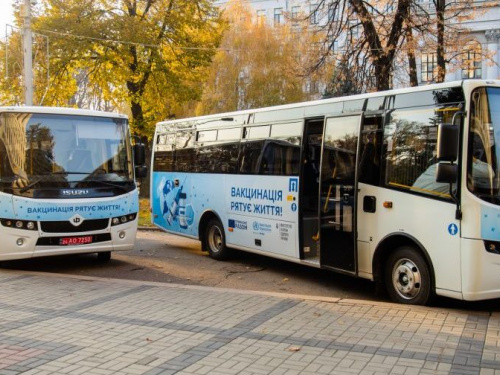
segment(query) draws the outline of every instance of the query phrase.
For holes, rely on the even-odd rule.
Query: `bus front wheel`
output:
[[[211,258],[218,260],[224,260],[228,258],[229,254],[229,250],[226,246],[225,239],[224,229],[221,223],[218,219],[214,218],[208,222],[208,224],[206,228],[204,241],[207,249]]]
[[[385,269],[385,285],[390,298],[394,301],[399,303],[417,305],[426,305],[430,303],[433,295],[430,271],[426,261],[418,251],[411,247],[404,246],[399,248],[388,257]]]
[[[99,262],[105,263],[110,261],[111,257],[111,251],[106,251],[104,252],[98,252],[97,254],[97,258]]]

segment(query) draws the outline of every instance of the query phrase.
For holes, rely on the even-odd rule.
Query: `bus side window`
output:
[[[242,143],[241,148],[241,152],[239,168],[239,172],[242,174],[258,174],[258,160],[262,150],[264,142],[262,141],[252,141],[250,142]]]
[[[435,159],[436,145],[437,124],[445,122],[449,118],[453,116],[453,107],[448,111],[432,107],[416,108],[397,110],[391,113],[391,118],[385,127],[384,141],[386,146],[385,155],[385,185],[398,189],[405,189],[417,193],[445,199],[451,199],[449,192],[449,184],[436,182],[435,176],[437,164]]]
[[[300,170],[300,148],[298,147],[292,146],[288,146],[286,150],[285,170],[285,174],[290,176],[291,175],[298,175]]]
[[[366,133],[363,142],[359,165],[359,181],[365,183],[376,185],[379,185],[380,181],[380,148],[381,144],[377,131],[371,131]]]
[[[264,147],[258,161],[259,167],[259,174],[268,175],[282,175],[282,149],[280,145],[272,141],[268,141],[264,143]]]

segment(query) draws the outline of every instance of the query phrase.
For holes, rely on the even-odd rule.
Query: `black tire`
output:
[[[103,263],[109,262],[111,258],[111,251],[108,251],[104,252],[98,252],[97,254],[97,258],[98,262],[102,262]]]
[[[409,246],[404,246],[399,248],[388,257],[385,269],[385,284],[388,295],[394,301],[398,303],[414,305],[429,305],[434,295],[429,266],[423,257],[420,252]]]
[[[212,218],[208,223],[204,235],[204,242],[206,249],[209,253],[210,257],[217,260],[224,260],[228,258],[230,254],[230,252],[226,245],[225,240],[225,236],[224,229],[220,221],[216,218]]]

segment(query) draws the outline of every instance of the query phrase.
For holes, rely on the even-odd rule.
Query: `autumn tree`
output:
[[[174,115],[184,102],[198,99],[201,94],[201,83],[215,50],[219,43],[223,27],[218,8],[209,0],[40,0],[33,21],[33,31],[48,37],[50,42],[50,81],[46,86],[44,105],[85,105],[130,110],[131,123],[136,134],[151,137],[154,123]],[[37,95],[39,99],[43,88],[36,85]]]
[[[9,28],[9,32],[5,40],[0,41],[0,105],[19,105],[24,103],[24,86],[23,53],[22,36],[19,28],[15,27]],[[35,94],[36,98],[35,103],[42,104],[44,95],[47,93],[48,84],[49,62],[47,51],[49,42],[47,37],[35,33],[33,36],[33,56],[35,57],[33,61],[33,73],[35,84]]]
[[[340,58],[343,66],[348,67],[343,76],[335,79],[346,79],[353,78],[346,75],[353,72],[358,75],[355,80],[364,86],[357,88],[362,91],[379,90],[385,90],[391,88],[391,79],[393,71],[393,63],[402,45],[405,32],[405,22],[412,0],[390,0],[377,2],[361,0],[320,0],[308,16],[323,19],[322,23],[318,22],[317,29],[324,37],[325,52],[317,62],[315,68],[332,62],[330,57],[332,53]],[[338,46],[339,50],[335,51],[333,46]]]
[[[205,114],[291,103],[319,97],[319,89],[326,84],[326,74],[322,71],[311,73],[306,69],[317,55],[315,40],[315,36],[299,24],[293,26],[288,23],[272,26],[265,20],[252,18],[252,13],[249,7],[241,1],[232,1],[224,14],[229,26],[225,34],[219,51],[214,58],[207,83],[205,84],[203,98],[197,109],[197,114]]]
[[[466,26],[468,21],[482,18],[485,13],[495,2],[477,4],[472,0],[460,0],[449,2],[442,0],[434,0],[424,3],[414,2],[409,21],[418,36],[419,43],[425,47],[424,53],[433,53],[436,57],[436,65],[433,72],[432,82],[444,82],[448,70],[460,68],[468,42],[470,38],[470,31]],[[492,59],[487,50],[483,51],[479,48],[474,54],[476,59],[475,64],[480,63],[482,59]]]

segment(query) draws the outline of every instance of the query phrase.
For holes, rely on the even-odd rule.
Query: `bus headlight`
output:
[[[37,230],[38,228],[37,222],[35,221],[17,220],[0,218],[0,224],[5,227],[20,229],[29,230]]]
[[[113,217],[111,220],[111,225],[114,226],[127,223],[128,222],[135,220],[137,213],[131,213],[133,214],[122,215],[124,216]]]

